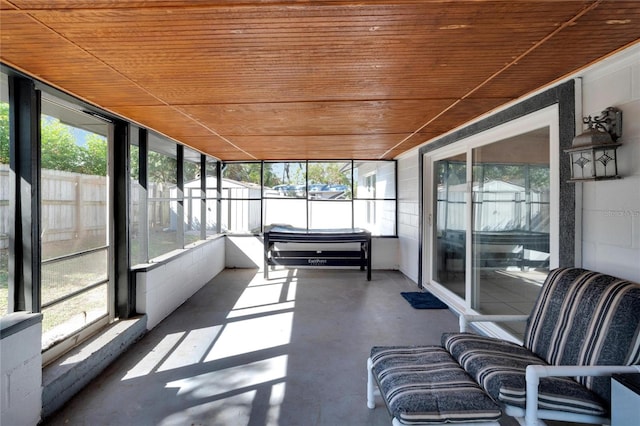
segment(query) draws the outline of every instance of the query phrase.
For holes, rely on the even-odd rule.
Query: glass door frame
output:
[[[559,113],[558,105],[554,104],[540,110],[460,140],[447,146],[428,153],[423,156],[423,206],[425,206],[423,221],[423,242],[425,249],[421,260],[423,264],[423,282],[433,288],[434,292],[448,303],[455,312],[470,314],[479,314],[471,306],[478,306],[479,293],[473,282],[472,234],[473,224],[472,195],[473,149],[545,127],[549,127],[550,171],[550,217],[550,270],[559,266],[560,236],[560,146]],[[467,163],[467,182],[465,201],[467,214],[465,218],[466,227],[465,286],[465,299],[463,300],[435,280],[434,267],[434,255],[436,247],[435,205],[434,176],[436,162],[459,154],[465,154]],[[506,331],[494,324],[484,323],[481,327],[487,334],[505,338],[512,337]]]

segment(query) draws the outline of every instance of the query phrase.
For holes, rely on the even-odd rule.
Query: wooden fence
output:
[[[41,181],[41,240],[43,244],[59,241],[78,240],[106,236],[108,219],[107,214],[108,193],[107,188],[108,182],[106,177],[50,170],[42,170]],[[8,249],[9,213],[9,169],[7,164],[1,164],[0,172],[0,249]]]

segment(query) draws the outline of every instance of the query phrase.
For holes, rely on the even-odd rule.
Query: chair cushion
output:
[[[550,272],[532,311],[524,337],[524,346],[551,365],[634,365],[640,363],[640,284],[620,279],[613,276],[577,268],[560,268]],[[577,381],[595,392],[606,401],[610,401],[610,377],[579,377]]]
[[[482,387],[490,396],[507,404],[522,408],[526,406],[526,383],[525,374],[527,365],[549,365],[526,348],[516,344],[498,339],[466,333],[445,333],[442,338],[443,345],[460,364]],[[541,378],[539,388],[539,409],[559,410],[574,413],[598,415],[605,415],[608,411],[608,404],[581,384],[568,377],[555,377],[551,378]]]
[[[410,425],[447,423],[452,422],[497,421],[501,416],[501,409],[473,380],[442,347],[430,346],[406,346],[402,347],[373,347],[371,351],[372,371],[387,407],[389,411],[400,423]]]

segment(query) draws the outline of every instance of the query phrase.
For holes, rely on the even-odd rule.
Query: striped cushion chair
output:
[[[367,396],[369,409],[375,407],[374,390],[378,389],[392,417],[392,425],[431,425],[449,423],[494,426],[499,426],[498,421],[502,414],[500,406],[494,402],[460,366],[443,347],[436,346],[392,346],[388,347],[373,347],[368,362],[368,371]]]
[[[640,285],[608,275],[577,268],[563,268],[551,271],[529,317],[522,346],[500,340],[468,333],[446,333],[442,339],[443,345],[469,374],[494,398],[506,404],[507,414],[525,418],[527,424],[536,424],[538,418],[593,423],[608,423],[610,400],[610,375],[614,372],[640,371],[640,307]]]

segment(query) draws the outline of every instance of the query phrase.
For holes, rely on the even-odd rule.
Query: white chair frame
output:
[[[522,426],[545,426],[544,420],[552,420],[596,424],[610,424],[610,419],[605,417],[573,413],[557,410],[538,409],[538,388],[541,377],[569,377],[592,376],[610,376],[616,373],[640,373],[640,366],[615,366],[611,365],[603,366],[557,366],[529,365],[526,369],[526,409],[505,404],[505,413],[515,418]],[[529,315],[461,315],[459,321],[461,333],[467,331],[469,324],[473,322],[496,322],[523,321],[528,319]]]

